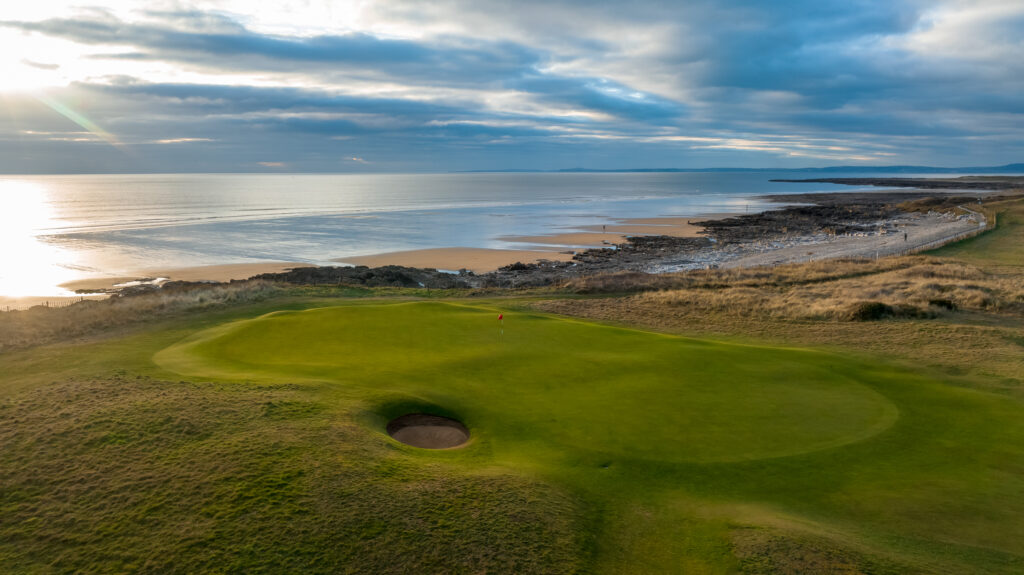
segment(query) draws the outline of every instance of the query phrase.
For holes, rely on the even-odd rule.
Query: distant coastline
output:
[[[770,182],[791,183],[824,183],[857,186],[866,186],[892,188],[913,188],[921,190],[980,190],[987,191],[1012,190],[1024,188],[1024,177],[1004,176],[966,176],[957,178],[861,178],[853,177],[798,179],[774,179]]]
[[[519,169],[467,170],[451,173],[672,173],[785,172],[850,173],[862,173],[923,174],[927,173],[942,174],[1024,174],[1024,163],[1013,163],[999,166],[947,167],[905,165],[883,166],[839,166],[792,168],[747,168],[727,167],[705,168],[633,168],[611,169],[593,169],[579,167],[553,170]]]

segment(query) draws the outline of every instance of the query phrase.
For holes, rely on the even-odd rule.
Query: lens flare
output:
[[[40,94],[35,97],[56,112],[67,118],[84,129],[112,145],[118,148],[122,148],[122,143],[112,134],[108,132],[93,122],[88,118],[62,103],[44,94]]]

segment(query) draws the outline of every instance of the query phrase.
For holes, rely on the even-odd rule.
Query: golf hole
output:
[[[386,428],[388,435],[400,442],[411,446],[428,449],[445,449],[458,447],[466,443],[470,438],[469,430],[459,421],[444,417],[433,415],[416,413],[403,415],[390,421]]]

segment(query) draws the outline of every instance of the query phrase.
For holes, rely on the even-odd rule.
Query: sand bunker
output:
[[[459,421],[444,417],[425,414],[407,414],[394,419],[388,423],[386,430],[389,435],[398,441],[411,446],[429,449],[443,449],[461,446],[469,440],[469,430]]]

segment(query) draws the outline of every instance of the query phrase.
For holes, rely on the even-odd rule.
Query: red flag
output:
[[[503,320],[503,314],[499,314],[498,318],[499,320]]]

